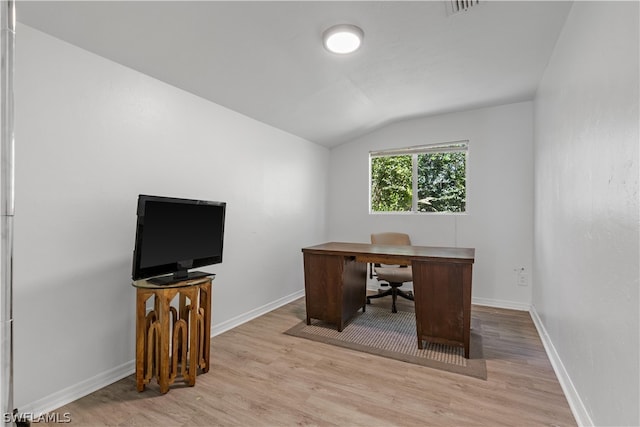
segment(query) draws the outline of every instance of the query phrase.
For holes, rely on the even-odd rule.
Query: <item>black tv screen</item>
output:
[[[138,199],[136,236],[133,260],[132,279],[137,280],[151,278],[150,281],[157,284],[166,284],[211,275],[203,272],[188,272],[189,269],[222,262],[226,203],[222,202],[174,198],[148,195],[140,195]],[[172,274],[167,277],[153,277],[165,274]]]

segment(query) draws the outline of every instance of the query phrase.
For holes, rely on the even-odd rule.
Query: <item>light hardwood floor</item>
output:
[[[306,317],[303,298],[211,339],[211,370],[198,376],[195,388],[175,383],[166,395],[160,395],[155,381],[142,393],[137,393],[134,374],[53,412],[70,412],[72,425],[171,426],[289,426],[297,425],[348,426],[538,426],[543,425],[564,426],[576,424],[529,314],[517,311],[473,306],[472,315],[481,321],[488,377],[486,381],[344,349],[282,334]],[[380,306],[390,305],[387,298],[373,301]],[[401,302],[406,309],[412,302]]]

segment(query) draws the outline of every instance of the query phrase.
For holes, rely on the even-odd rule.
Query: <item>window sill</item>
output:
[[[469,215],[469,211],[463,212],[425,212],[405,211],[383,212],[374,212],[370,211],[368,215],[376,215],[387,216],[391,215],[408,216],[412,215],[443,216],[465,216]]]

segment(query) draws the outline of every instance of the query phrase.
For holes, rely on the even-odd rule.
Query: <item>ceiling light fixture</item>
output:
[[[364,35],[363,30],[354,25],[346,24],[340,24],[327,29],[323,34],[323,40],[325,48],[331,52],[339,54],[346,54],[354,52],[361,46]]]

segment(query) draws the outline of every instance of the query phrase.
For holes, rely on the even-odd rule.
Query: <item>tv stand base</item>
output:
[[[195,386],[197,372],[206,373],[209,369],[210,352],[211,300],[212,277],[208,277],[189,281],[184,281],[165,286],[154,285],[145,280],[133,282],[136,292],[136,385],[139,392],[143,391],[153,378],[157,379],[161,393],[167,393],[171,384],[181,375],[188,386]],[[153,308],[148,311],[147,307],[150,298],[153,302]]]

